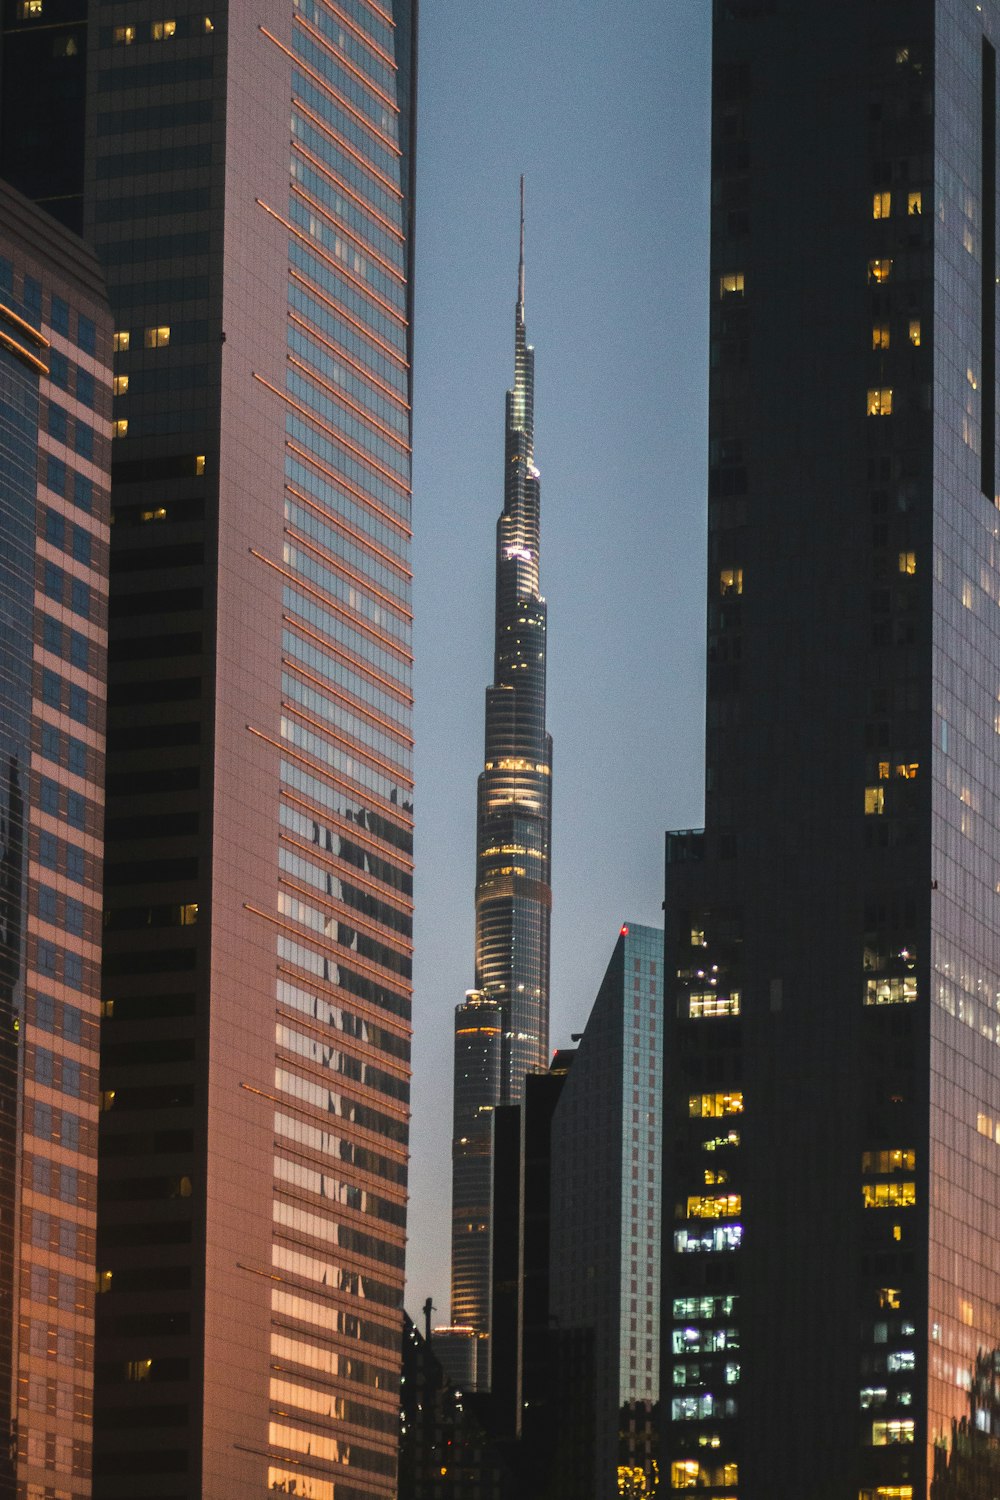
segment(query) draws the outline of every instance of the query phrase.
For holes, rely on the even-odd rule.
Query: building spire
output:
[[[520,175],[520,238],[518,284],[518,318],[520,322],[524,322],[524,283],[525,277],[524,254],[524,232],[525,226],[524,203],[524,174]]]

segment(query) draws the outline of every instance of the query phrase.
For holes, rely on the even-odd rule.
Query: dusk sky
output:
[[[482,763],[484,690],[492,675],[494,528],[502,503],[503,394],[512,381],[519,173],[527,178],[526,325],[536,352],[535,444],[542,499],[541,584],[548,603],[548,724],[554,740],[551,1043],[564,1046],[584,1025],[623,919],[662,925],[664,829],[699,825],[702,819],[708,280],[710,7],[705,0],[589,0],[577,8],[530,0],[476,6],[465,0],[422,0],[420,41],[414,469],[416,642],[417,842],[413,1122],[407,1306],[411,1314],[432,1294],[438,1323],[448,1321],[453,1011],[473,982],[473,912],[476,779]]]

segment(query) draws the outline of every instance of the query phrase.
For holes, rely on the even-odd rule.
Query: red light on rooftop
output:
[[[623,924],[620,930],[620,935],[624,936],[629,934],[629,929],[627,925]]]

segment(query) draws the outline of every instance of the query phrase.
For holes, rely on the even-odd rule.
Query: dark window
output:
[[[89,702],[89,696],[85,689],[71,683],[69,693],[69,714],[72,719],[81,724],[86,724],[88,720]]]
[[[69,880],[82,883],[85,877],[85,857],[83,849],[69,844],[66,848],[66,875]]]
[[[74,525],[72,537],[72,553],[75,560],[87,566],[91,565],[91,535],[81,527]]]
[[[73,502],[80,508],[89,513],[92,509],[93,488],[92,482],[88,477],[78,473],[73,474]]]
[[[39,790],[39,799],[41,810],[50,815],[58,816],[59,810],[59,789],[58,784],[49,778],[44,777],[40,779]]]
[[[92,319],[80,314],[78,321],[78,336],[77,341],[80,348],[86,353],[93,355],[96,351],[96,325]]]
[[[39,972],[54,977],[56,972],[56,947],[51,942],[40,940],[37,945],[37,965]]]
[[[86,638],[78,632],[71,630],[69,634],[69,658],[73,666],[88,672],[90,668],[90,652],[89,643]]]
[[[51,382],[56,386],[64,390],[68,389],[69,360],[65,355],[55,350],[50,350],[48,355],[49,361],[49,373]]]
[[[47,706],[57,709],[61,708],[62,692],[62,680],[56,673],[48,669],[43,669],[42,676],[42,700]]]
[[[73,579],[71,586],[71,609],[89,619],[90,613],[90,590],[88,586],[79,580]]]
[[[77,400],[82,404],[93,409],[95,397],[95,386],[94,377],[88,372],[81,369],[77,370],[76,392]]]
[[[48,423],[48,433],[57,440],[65,443],[68,438],[68,415],[66,410],[53,403],[49,406]]]
[[[50,923],[55,924],[57,920],[57,893],[53,889],[42,887],[38,893],[38,915],[41,920]]]
[[[50,454],[47,458],[46,475],[46,486],[61,496],[65,494],[66,478],[66,465],[64,461]]]
[[[42,302],[42,291],[40,282],[30,276],[25,276],[24,281],[23,299],[26,310],[36,320],[40,322]]]
[[[93,459],[93,428],[78,420],[76,424],[75,441],[76,452],[86,459]]]
[[[62,1068],[62,1092],[71,1097],[79,1097],[81,1090],[81,1075],[80,1064],[75,1060],[64,1057]]]
[[[63,547],[65,538],[65,525],[63,517],[50,509],[46,509],[45,514],[45,529],[44,534],[46,542],[59,547]]]
[[[53,330],[68,337],[69,333],[69,305],[65,300],[53,294],[51,301],[51,312],[50,323]]]
[[[44,566],[43,589],[47,596],[61,603],[63,598],[64,571],[51,562],[46,562]]]
[[[43,725],[41,732],[41,746],[43,757],[57,763],[61,763],[62,753],[62,737],[58,729],[50,725]]]
[[[85,743],[73,737],[69,737],[67,762],[68,768],[72,773],[83,777],[87,775],[87,748]]]
[[[63,633],[62,628],[57,621],[46,615],[43,619],[43,649],[58,655],[62,655]]]
[[[70,825],[81,830],[85,827],[86,802],[84,797],[79,793],[68,791],[66,798],[66,818]]]
[[[39,834],[38,847],[38,856],[39,862],[43,867],[54,870],[58,867],[58,841],[54,834],[44,831]]]

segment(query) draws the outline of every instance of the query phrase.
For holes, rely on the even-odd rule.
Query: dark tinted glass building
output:
[[[89,35],[85,224],[105,266],[114,316],[114,478],[98,1286],[95,1493],[108,1497],[218,1497],[274,1491],[328,1500],[392,1494],[395,1488],[408,1113],[412,807],[409,572],[411,287],[416,3],[308,0],[296,5],[102,8]]]
[[[90,1497],[96,1182],[111,383],[111,323],[98,266],[81,241],[0,182],[0,653],[0,1149],[0,1496]]]
[[[526,341],[524,294],[524,225],[522,180],[521,249],[515,323],[515,379],[506,396],[504,506],[497,524],[494,682],[486,690],[485,764],[478,780],[475,955],[475,988],[456,1010],[452,1233],[452,1322],[485,1331],[489,1327],[490,1145],[493,1106],[520,1100],[525,1074],[547,1066],[548,1016],[552,743],[545,727],[546,605],[539,593],[540,502],[539,474],[534,462],[534,350]]]
[[[672,1489],[744,1496],[926,1500],[935,1445],[952,1443],[952,1419],[966,1417],[977,1351],[997,1345],[1000,1063],[998,632],[1000,588],[996,398],[997,52],[1000,6],[938,0],[807,8],[788,0],[719,0],[715,3],[706,832],[668,839],[668,1100],[665,1198],[664,1467]]]
[[[663,1029],[663,933],[631,921],[623,925],[554,1112],[551,1129],[551,1252],[549,1307],[563,1355],[560,1384],[570,1390],[577,1359],[573,1335],[588,1333],[593,1342],[593,1388],[589,1393],[589,1440],[594,1447],[588,1494],[601,1500],[621,1481],[653,1486],[652,1458],[640,1452],[622,1458],[619,1439],[623,1409],[638,1402],[650,1407],[658,1400],[660,1381],[660,1312]]]

